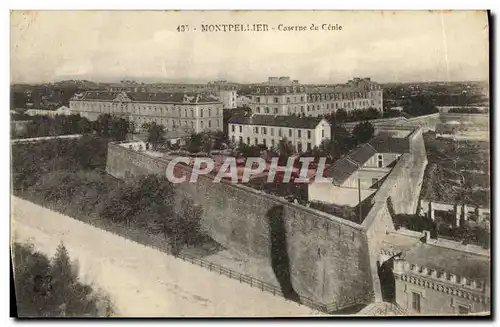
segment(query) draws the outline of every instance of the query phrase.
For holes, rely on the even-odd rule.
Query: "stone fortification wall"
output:
[[[197,183],[182,183],[176,185],[178,197],[191,199],[203,209],[203,228],[213,238],[226,247],[235,248],[250,255],[268,258],[282,289],[309,297],[319,302],[328,303],[346,296],[367,294],[372,291],[372,280],[368,250],[368,242],[364,229],[359,225],[301,205],[290,203],[283,199],[240,185],[233,185],[229,183],[214,183],[211,176],[200,176]],[[116,177],[122,179],[145,174],[164,174],[169,161],[122,147],[116,144],[110,144],[108,150],[107,172]],[[176,176],[190,172],[190,167],[177,165]],[[264,276],[254,276],[259,279]]]

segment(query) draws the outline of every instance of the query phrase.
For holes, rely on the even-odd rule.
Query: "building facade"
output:
[[[346,84],[332,87],[327,87],[315,88],[308,90],[308,104],[306,114],[314,116],[323,115],[336,112],[337,110],[342,109],[348,112],[355,110],[364,110],[372,108],[382,113],[383,109],[383,99],[382,88],[378,83],[372,82],[370,78],[354,78],[353,80],[349,80]]]
[[[280,140],[285,139],[291,143],[296,151],[300,153],[307,151],[319,146],[323,141],[331,138],[331,127],[329,122],[325,119],[313,117],[307,117],[301,118],[294,116],[287,116],[253,115],[236,115],[230,118],[228,132],[230,140],[234,143],[244,143],[248,145],[264,145],[269,148],[275,147],[279,144]]]
[[[477,279],[469,278],[451,273],[413,264],[401,259],[394,261],[395,295],[397,304],[411,314],[448,314],[453,315],[486,312],[490,312],[490,286],[488,281]]]
[[[235,90],[219,90],[218,93],[217,97],[219,98],[223,105],[223,109],[233,109],[237,108],[237,100],[236,102],[237,96],[237,91]]]
[[[358,147],[345,156],[341,158],[325,170],[325,176],[331,183],[313,182],[308,185],[308,200],[312,202],[318,202],[343,206],[355,207],[367,198],[376,192],[394,166],[402,154],[410,152],[410,143],[407,137],[398,138],[390,136],[386,134],[381,134],[372,139],[369,143],[364,144]],[[407,135],[411,131],[406,131]]]
[[[342,85],[307,88],[296,80],[292,80],[288,77],[269,77],[268,81],[264,83],[253,85],[251,90],[251,97],[252,101],[250,106],[254,114],[282,115],[290,115],[295,114],[315,117],[335,112],[340,109],[347,111],[362,110],[373,108],[381,112],[383,111],[383,101],[382,88],[378,83],[372,82],[370,78],[355,78]]]
[[[164,126],[167,131],[185,131],[197,133],[207,131],[222,131],[223,125],[222,103],[216,98],[199,94],[177,93],[155,93],[139,92],[135,93],[117,92],[93,92],[75,95],[70,102],[70,111],[92,120],[96,120],[101,114],[110,114],[125,118],[134,123],[137,130],[141,130],[144,123],[154,122]]]
[[[307,102],[307,98],[306,89],[304,85],[299,84],[297,80],[292,80],[288,77],[269,77],[268,81],[260,84],[253,85],[251,88],[251,100],[250,107],[253,113],[257,115],[288,115],[305,113]]]

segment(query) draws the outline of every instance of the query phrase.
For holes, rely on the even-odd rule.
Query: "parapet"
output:
[[[445,282],[449,284],[454,284],[458,286],[463,287],[467,289],[478,291],[485,291],[488,285],[483,281],[476,280],[460,276],[454,274],[425,267],[414,264],[409,263],[403,259],[395,259],[393,273],[399,275],[408,274],[408,273],[425,277],[437,281],[441,281]]]

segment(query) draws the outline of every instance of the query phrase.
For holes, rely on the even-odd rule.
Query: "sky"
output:
[[[485,11],[414,11],[384,12],[376,11],[146,11],[11,11],[11,83],[42,83],[67,79],[83,79],[105,82],[119,81],[125,78],[148,82],[204,82],[221,79],[244,83],[264,82],[270,76],[288,76],[303,83],[342,83],[354,77],[369,77],[380,83],[405,82],[488,80],[489,68],[489,31],[487,15]],[[201,24],[232,24],[268,24],[270,30],[266,32],[201,32]],[[309,31],[310,25],[337,24],[343,26],[341,31]],[[300,32],[284,32],[276,30],[279,24],[286,26],[306,26],[308,30]],[[190,32],[179,32],[175,29],[181,24],[188,25]]]

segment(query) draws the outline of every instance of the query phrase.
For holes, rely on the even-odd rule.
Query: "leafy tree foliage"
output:
[[[280,155],[281,156],[288,157],[294,154],[295,152],[295,150],[292,144],[288,139],[284,138],[280,140],[278,144],[278,151]]]
[[[148,136],[147,141],[153,145],[153,149],[155,150],[159,147],[157,146],[165,143],[165,128],[163,125],[159,125],[154,122],[151,122],[147,128]]]
[[[367,121],[360,123],[355,126],[352,132],[353,139],[355,144],[359,144],[368,142],[369,140],[373,138],[375,130],[374,129],[373,125]]]
[[[97,134],[102,137],[109,138],[113,140],[120,141],[125,140],[127,134],[133,131],[133,126],[128,120],[121,118],[116,117],[109,114],[104,114],[99,116],[97,120],[94,123],[94,129]]]
[[[66,248],[60,244],[55,255],[51,260],[43,254],[35,251],[32,245],[14,243],[13,250],[14,282],[18,315],[22,317],[60,317],[109,316],[114,312],[108,297],[95,291],[90,286],[80,282],[78,278],[78,270],[76,266],[72,265]]]

